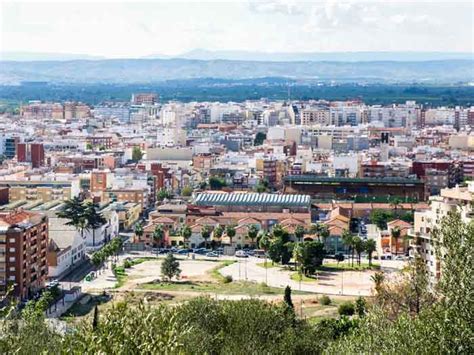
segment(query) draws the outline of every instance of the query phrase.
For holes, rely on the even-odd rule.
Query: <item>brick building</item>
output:
[[[22,211],[0,212],[0,294],[5,293],[9,285],[13,285],[13,293],[17,298],[26,299],[30,297],[40,289],[44,287],[48,272],[47,257],[48,235],[48,217],[37,213]]]

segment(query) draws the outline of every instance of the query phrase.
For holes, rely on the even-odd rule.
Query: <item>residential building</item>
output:
[[[40,213],[36,213],[23,211],[0,212],[0,294],[5,293],[10,285],[13,285],[13,295],[22,299],[27,299],[32,296],[44,286],[48,273],[47,258],[48,236],[48,218]]]

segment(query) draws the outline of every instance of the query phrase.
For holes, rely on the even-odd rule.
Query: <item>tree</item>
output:
[[[253,245],[258,234],[258,229],[256,225],[251,225],[247,227],[249,228],[248,229],[247,234],[248,237],[252,242]]]
[[[387,227],[387,222],[394,219],[394,217],[392,213],[388,211],[377,209],[376,209],[372,211],[370,215],[370,219],[372,223],[377,225],[377,227],[381,230],[385,230]]]
[[[183,225],[181,229],[180,230],[180,234],[183,239],[185,244],[188,244],[188,242],[192,234],[192,232],[191,228],[187,225]]]
[[[385,280],[385,277],[383,272],[376,272],[375,274],[371,276],[371,280],[373,281],[376,294],[380,294],[382,289],[382,286]]]
[[[266,138],[266,134],[262,132],[257,132],[255,136],[254,142],[254,146],[258,146],[263,144],[263,143]]]
[[[71,199],[65,201],[63,209],[61,211],[57,212],[57,216],[66,219],[70,220],[65,224],[67,225],[73,226],[81,232],[81,236],[83,237],[83,232],[87,225],[87,221],[85,218],[85,208],[80,198],[76,196]]]
[[[205,246],[207,249],[208,245],[208,239],[210,238],[212,230],[211,229],[209,226],[206,225],[201,228],[201,235],[205,242]]]
[[[369,264],[369,266],[372,266],[372,256],[374,251],[376,251],[376,244],[375,240],[371,239],[368,239],[365,243],[365,250],[367,253]]]
[[[321,241],[325,242],[325,240],[328,236],[329,238],[329,231],[327,225],[317,222],[319,223],[312,224],[311,227],[310,231],[311,233],[316,235],[319,241]]]
[[[139,222],[135,225],[134,230],[135,236],[138,237],[138,240],[139,242],[144,233],[142,224]]]
[[[156,224],[152,237],[153,241],[153,245],[154,247],[155,243],[158,243],[158,245],[162,245],[164,241],[164,238],[165,234],[162,225],[158,224],[157,226]]]
[[[255,191],[259,193],[269,192],[270,190],[270,185],[268,181],[269,180],[263,179],[262,181],[261,179],[255,187]]]
[[[157,200],[161,202],[162,201],[166,199],[170,199],[172,197],[171,192],[164,188],[161,188],[157,193]]]
[[[108,221],[103,217],[102,213],[98,212],[99,208],[99,204],[92,202],[87,202],[83,211],[84,217],[87,222],[88,228],[92,229],[93,239],[93,246],[95,246],[95,233],[96,229],[103,226]]]
[[[296,268],[298,272],[299,277],[300,281],[302,279],[303,267],[303,250],[301,243],[297,243],[293,249],[293,260],[294,258]]]
[[[294,309],[294,307],[291,296],[291,287],[287,285],[284,292],[284,302],[287,306],[288,308],[293,309]]]
[[[220,240],[224,232],[224,228],[219,224],[214,228],[213,233],[213,238],[218,239]]]
[[[357,262],[360,267],[361,263],[361,256],[362,252],[365,250],[365,246],[364,243],[360,237],[356,236],[354,236],[352,240],[354,250],[357,254]]]
[[[292,255],[289,249],[290,244],[289,244],[289,236],[287,231],[280,225],[276,224],[272,229],[271,236],[272,234],[272,241],[269,250],[269,254],[270,258],[274,263],[278,263],[287,264],[290,260]]]
[[[342,241],[345,246],[349,249],[349,253],[351,254],[352,264],[353,266],[354,253],[354,249],[353,245],[354,241],[353,240],[354,236],[353,235],[350,231],[346,230],[344,230],[342,234]]]
[[[356,301],[355,304],[355,311],[361,319],[364,315],[365,315],[367,307],[367,303],[365,299],[363,297],[359,296]]]
[[[230,245],[232,246],[233,238],[234,238],[236,234],[235,225],[231,224],[226,226],[226,234],[230,241]]]
[[[267,265],[267,253],[271,245],[271,242],[269,238],[267,233],[264,231],[262,231],[258,234],[260,234],[259,243],[259,247],[264,250],[265,254],[265,262],[264,264],[266,269]]]
[[[92,328],[94,331],[98,329],[99,321],[98,305],[95,305],[94,310],[92,326]]]
[[[137,162],[141,160],[143,156],[143,154],[139,146],[134,146],[132,152],[132,160],[135,162]]]
[[[161,267],[161,271],[162,277],[168,281],[171,281],[173,277],[179,278],[180,274],[181,274],[181,270],[179,267],[179,261],[174,257],[172,253],[169,253],[163,261]]]
[[[399,197],[395,197],[391,200],[390,205],[394,211],[394,215],[397,216],[398,216],[398,208],[402,206],[402,201]]]
[[[211,176],[209,179],[209,185],[212,190],[220,190],[227,185],[224,179],[218,176]]]
[[[395,255],[398,255],[398,247],[399,241],[401,234],[401,232],[399,228],[397,227],[395,227],[391,229],[391,238],[395,240]]]
[[[305,230],[303,226],[299,225],[298,225],[295,229],[294,235],[298,242],[301,242],[303,238],[306,231]]]
[[[308,241],[301,243],[302,249],[302,262],[303,272],[307,275],[316,273],[317,268],[321,266],[324,258],[325,254],[324,244],[319,241]]]
[[[190,186],[184,186],[181,191],[181,195],[186,197],[191,196],[193,192],[193,188]]]

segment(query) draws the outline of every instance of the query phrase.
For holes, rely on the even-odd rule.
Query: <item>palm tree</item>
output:
[[[397,216],[398,216],[398,208],[401,207],[402,200],[400,198],[396,197],[394,198],[393,198],[390,204],[390,205],[394,210],[394,215]]]
[[[93,237],[93,246],[95,246],[95,233],[96,229],[103,226],[108,221],[103,217],[102,213],[98,212],[99,206],[97,203],[91,202],[87,202],[84,209],[84,216],[87,221],[88,225],[88,227],[92,229]]]
[[[359,267],[361,263],[361,255],[365,248],[364,243],[360,237],[356,236],[354,236],[352,240],[353,240],[353,247],[355,251],[357,254],[358,262]]]
[[[305,230],[303,226],[299,225],[295,228],[295,230],[294,235],[298,242],[301,242],[303,238],[306,231]]]
[[[229,238],[231,247],[232,245],[232,241],[236,234],[235,225],[230,225],[226,226],[226,234]]]
[[[258,229],[256,225],[250,225],[248,228],[247,235],[249,239],[251,239],[253,245],[258,233]]]
[[[211,234],[211,228],[208,226],[206,225],[202,227],[201,231],[201,235],[205,242],[205,246],[207,249],[208,243],[208,239],[210,238]]]
[[[375,289],[378,294],[381,292],[383,283],[384,283],[385,279],[383,272],[378,272],[371,276],[371,280],[373,281],[375,285]]]
[[[367,253],[369,262],[369,266],[372,266],[372,255],[373,253],[376,249],[376,244],[375,240],[371,239],[368,239],[365,243],[365,250]]]
[[[266,284],[268,284],[267,275],[268,272],[267,267],[267,252],[270,247],[271,243],[271,242],[267,232],[261,231],[261,235],[259,239],[259,247],[264,250],[265,254],[265,262],[264,264],[266,272]]]
[[[351,254],[352,262],[352,266],[353,264],[354,253],[353,246],[353,236],[351,232],[347,230],[344,230],[342,234],[342,240],[343,244],[347,246],[349,250],[349,254]]]
[[[325,240],[329,235],[329,231],[327,225],[317,222],[319,223],[313,224],[311,226],[310,231],[311,233],[316,235],[319,241]]]
[[[401,235],[401,231],[400,231],[399,227],[395,227],[391,229],[391,238],[395,240],[395,255],[398,255],[398,245],[399,239]]]
[[[218,224],[214,229],[213,234],[213,238],[218,239],[220,240],[224,232],[224,228],[220,225]]]
[[[180,234],[183,239],[185,244],[187,244],[192,234],[192,232],[191,228],[187,225],[183,225],[181,229],[180,230]]]
[[[142,224],[140,222],[136,224],[134,228],[134,232],[137,238],[138,237],[139,242],[144,233]]]
[[[162,225],[156,225],[152,236],[153,241],[153,245],[155,245],[155,242],[162,246],[164,238],[164,231],[162,227]]]

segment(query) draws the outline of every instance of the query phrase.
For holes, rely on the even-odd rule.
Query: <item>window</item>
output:
[[[9,249],[10,254],[11,253],[15,253],[16,249],[12,247],[10,248]]]
[[[15,238],[10,238],[9,241],[11,243],[15,243]]]
[[[10,281],[15,281],[15,276],[14,275],[10,275],[9,278]]]
[[[9,257],[9,262],[15,262],[16,258],[14,257]]]
[[[9,271],[13,272],[17,269],[13,266],[9,268]]]

